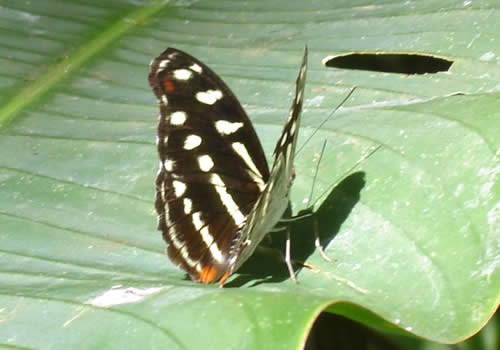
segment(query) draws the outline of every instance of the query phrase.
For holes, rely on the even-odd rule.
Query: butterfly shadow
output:
[[[314,213],[309,209],[300,212],[292,222],[287,223],[291,237],[291,255],[296,275],[300,281],[300,272],[305,262],[316,250],[315,244],[314,221],[317,222],[319,240],[322,247],[326,247],[334,238],[360,198],[360,193],[365,185],[365,172],[357,172],[348,176],[332,189],[319,208]],[[237,277],[225,285],[225,287],[238,287],[249,283],[253,286],[264,283],[274,282],[280,282],[290,278],[284,258],[286,238],[286,229],[271,233],[262,243],[254,253],[237,272]]]

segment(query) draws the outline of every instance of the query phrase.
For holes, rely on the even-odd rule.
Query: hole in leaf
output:
[[[363,70],[392,73],[413,74],[435,73],[443,71],[448,71],[453,61],[440,57],[431,55],[408,53],[349,53],[341,55],[327,57],[323,60],[323,64],[327,67],[331,67],[347,69]]]

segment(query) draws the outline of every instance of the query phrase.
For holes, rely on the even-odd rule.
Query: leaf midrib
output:
[[[135,9],[124,16],[110,23],[106,29],[85,41],[73,53],[60,63],[53,66],[37,79],[26,85],[4,105],[0,109],[0,128],[5,126],[14,117],[34,103],[40,98],[52,90],[54,86],[71,76],[73,72],[89,61],[135,27],[140,23],[147,23],[146,19],[150,17],[168,4],[168,1],[158,0],[154,0],[149,3],[141,7]]]

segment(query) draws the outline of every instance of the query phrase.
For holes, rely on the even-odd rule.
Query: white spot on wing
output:
[[[183,200],[184,208],[184,212],[187,216],[188,215],[191,213],[192,209],[192,203],[191,199],[187,198],[184,198]]]
[[[192,259],[189,255],[187,248],[184,243],[184,242],[178,239],[178,233],[176,230],[175,224],[173,224],[168,212],[167,210],[166,214],[167,224],[169,226],[168,235],[170,241],[174,247],[178,250],[180,254],[183,258],[185,263],[198,271],[201,271],[201,266],[199,262]]]
[[[239,142],[234,142],[233,144],[232,142],[232,147],[235,151],[243,160],[250,169],[261,178],[261,182],[262,180],[262,175],[256,166],[249,154],[244,144]]]
[[[160,188],[160,193],[163,203],[167,202],[166,201],[165,194],[166,193],[165,190],[165,182],[162,182]],[[167,218],[168,220],[168,217]]]
[[[176,180],[175,179],[172,183],[172,185],[174,189],[175,196],[178,198],[182,196],[185,193],[186,189],[186,184],[180,181]]]
[[[175,162],[171,159],[166,159],[164,162],[164,166],[165,170],[169,171],[169,172],[173,171],[174,166]]]
[[[177,237],[177,233],[174,228],[171,227],[169,231],[169,237],[171,240],[174,247],[180,250],[182,249],[184,245],[182,241],[180,241]]]
[[[303,91],[301,90],[299,90],[297,96],[297,104],[298,104],[302,101],[303,95]]]
[[[209,231],[208,227],[206,226],[200,230],[201,237],[207,247],[209,247],[213,244],[214,240],[212,236]]]
[[[197,64],[194,64],[192,65],[188,68],[198,73],[201,73],[202,71],[202,67]]]
[[[179,126],[184,124],[187,118],[187,116],[185,112],[180,111],[176,111],[170,115],[170,123],[173,125]]]
[[[201,137],[200,137],[197,135],[192,134],[192,135],[187,136],[184,143],[184,149],[189,150],[195,149],[196,148],[200,145],[202,141]]]
[[[216,174],[212,174],[211,179],[211,183],[215,185],[215,188],[220,197],[221,201],[228,211],[233,219],[235,223],[238,227],[242,227],[245,221],[245,217],[240,210],[238,206],[234,201],[232,197],[227,191],[226,187],[220,176]]]
[[[199,272],[201,271],[201,265],[196,261],[192,259],[191,258],[188,251],[186,246],[184,245],[183,245],[179,248],[180,254],[183,258],[185,263],[190,266],[193,267]]]
[[[229,135],[234,133],[241,128],[244,124],[241,122],[231,122],[224,120],[219,120],[215,122],[215,124],[216,130],[222,135]]]
[[[221,99],[223,95],[221,91],[219,90],[208,90],[204,92],[200,92],[196,93],[196,99],[200,102],[205,104],[212,105],[220,99]]]
[[[214,163],[211,157],[207,155],[203,155],[203,156],[198,157],[198,163],[201,171],[207,172],[211,170],[213,168],[214,164]]]
[[[192,76],[193,74],[190,70],[186,69],[178,69],[173,72],[173,74],[175,79],[182,80],[189,80]]]
[[[199,212],[197,212],[192,215],[192,221],[195,228],[198,231],[205,225],[203,221],[201,219],[201,213]]]
[[[159,68],[163,69],[167,66],[170,61],[171,60],[166,59],[166,60],[161,61],[158,66]]]
[[[214,239],[205,223],[201,218],[201,212],[197,212],[192,215],[192,221],[195,228],[199,233],[200,231],[201,238],[206,245],[209,249],[212,255],[218,262],[223,262],[224,259],[222,253],[214,241]]]
[[[209,249],[212,255],[212,257],[220,263],[222,263],[224,260],[222,252],[221,252],[209,231],[208,227],[205,227],[199,231],[203,240]]]
[[[297,121],[294,121],[291,126],[290,130],[290,134],[292,137],[295,133],[297,125]]]
[[[286,142],[288,137],[288,133],[286,131],[282,136],[281,140],[280,147],[283,147]]]

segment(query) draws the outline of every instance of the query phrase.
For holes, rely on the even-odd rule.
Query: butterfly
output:
[[[263,149],[253,126],[238,100],[221,78],[202,62],[182,51],[174,48],[169,48],[151,62],[151,69],[148,79],[158,102],[160,112],[157,131],[157,149],[160,161],[156,182],[156,197],[155,206],[158,216],[158,227],[168,245],[167,254],[172,262],[186,271],[193,281],[205,283],[217,282],[222,286],[228,277],[237,270],[253,253],[266,234],[272,230],[279,221],[289,204],[289,193],[294,177],[293,163],[303,102],[307,67],[307,48],[305,48],[296,83],[296,90],[286,122],[274,150],[274,161],[270,171]]]

